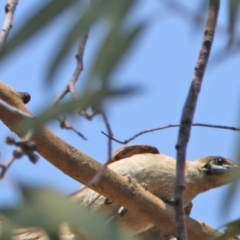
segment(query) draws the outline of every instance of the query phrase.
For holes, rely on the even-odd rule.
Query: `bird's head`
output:
[[[211,156],[199,160],[199,169],[203,174],[204,177],[209,185],[208,188],[209,189],[221,186],[226,184],[234,180],[234,177],[236,172],[239,168],[236,163],[235,163],[231,160],[223,157],[217,156]]]

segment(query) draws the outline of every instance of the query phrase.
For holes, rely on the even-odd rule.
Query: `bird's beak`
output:
[[[217,175],[224,174],[236,171],[238,168],[239,167],[235,164],[231,165],[221,165],[221,166],[213,164],[214,163],[209,163],[208,170],[208,174],[213,175]]]

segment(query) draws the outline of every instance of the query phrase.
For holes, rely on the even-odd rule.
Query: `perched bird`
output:
[[[109,166],[109,168],[117,173],[125,176],[134,179],[152,193],[167,203],[171,203],[173,199],[176,171],[176,160],[173,158],[161,153],[154,147],[143,145],[135,145],[121,148],[115,153]],[[185,178],[186,176],[186,188],[183,195],[184,205],[186,208],[191,205],[191,201],[199,194],[214,188],[227,184],[230,180],[230,174],[237,166],[233,161],[219,156],[210,156],[194,161],[186,161]],[[153,224],[144,219],[139,218],[137,214],[133,213],[130,209],[126,209],[118,203],[107,198],[88,188],[84,188],[83,190],[73,196],[73,198],[81,204],[94,210],[98,209],[104,213],[110,221],[116,221],[120,227],[126,230],[132,235],[136,235],[144,232],[152,228]],[[150,236],[159,234],[156,228],[149,231],[151,232]],[[143,234],[141,239],[155,239]]]
[[[117,173],[125,176],[130,179],[134,179],[148,191],[152,193],[167,203],[172,203],[176,177],[176,160],[159,152],[157,148],[146,145],[135,145],[124,147],[116,151],[108,167]],[[105,197],[88,188],[84,187],[72,197],[72,199],[93,210],[98,210],[103,212],[107,218],[107,222],[112,221],[116,221],[119,226],[131,235],[135,235],[143,240],[168,240],[172,238],[169,234],[158,228],[146,220],[138,217],[138,215],[132,212],[131,209],[126,209],[117,202]],[[186,161],[185,178],[186,176],[186,188],[183,195],[185,211],[188,216],[191,210],[191,201],[199,194],[214,188],[219,187],[230,182],[230,177],[232,170],[237,168],[237,165],[232,161],[223,157],[217,156],[212,156],[193,161]],[[14,240],[49,240],[48,236],[40,230],[37,230],[33,229],[16,229]],[[78,237],[80,233],[75,234],[66,223],[61,229],[60,239],[89,239],[86,237]]]

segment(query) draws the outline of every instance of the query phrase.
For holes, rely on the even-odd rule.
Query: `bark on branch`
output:
[[[18,0],[8,0],[6,5],[5,8],[6,15],[2,30],[0,34],[0,48],[1,50],[8,36],[13,24],[13,19],[16,7],[18,3]]]
[[[175,226],[175,219],[173,207],[165,203],[144,189],[133,181],[129,183],[128,178],[118,175],[109,169],[106,169],[98,184],[90,187],[95,191],[118,202],[122,205],[136,213],[141,217],[147,219],[155,225],[175,236],[178,234]],[[101,169],[102,165],[93,159],[67,143],[62,140],[47,128],[43,126],[42,130],[35,135],[33,135],[33,140],[36,142],[39,154],[63,172],[78,181],[86,185],[87,185],[96,174]],[[220,233],[205,224],[197,222],[196,220],[186,217],[187,232],[190,239],[199,240],[209,240],[220,235]],[[21,137],[23,133],[18,128],[19,123],[27,119],[28,115],[22,115],[18,112],[8,110],[10,109],[0,103],[0,118],[5,125]],[[0,99],[21,111],[31,114],[15,91],[4,84],[0,82]]]
[[[206,68],[210,54],[215,32],[217,21],[220,4],[220,0],[209,0],[209,10],[207,19],[206,28],[204,34],[203,41],[200,53],[195,69],[193,78],[186,101],[182,112],[181,121],[176,148],[177,152],[176,182],[175,192],[174,194],[175,202],[176,220],[176,224],[178,227],[178,240],[186,240],[188,239],[186,231],[184,219],[183,200],[183,193],[186,187],[185,176],[185,166],[187,146],[188,142],[190,138],[191,128],[193,121],[195,111],[197,104],[198,97]]]

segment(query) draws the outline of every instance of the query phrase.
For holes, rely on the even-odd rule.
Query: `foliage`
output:
[[[134,239],[128,237],[118,230],[118,228],[112,223],[104,224],[106,220],[97,212],[91,212],[87,209],[72,201],[65,196],[55,191],[47,189],[33,189],[25,187],[20,187],[23,197],[22,203],[17,209],[1,209],[0,212],[10,220],[3,229],[5,231],[2,239],[6,239],[10,232],[11,226],[15,225],[23,227],[34,227],[38,226],[46,231],[50,237],[50,239],[58,239],[59,231],[59,227],[62,223],[67,221],[70,226],[74,226],[74,229],[81,229],[81,231],[84,235],[94,239],[104,240],[113,239],[119,240]]]
[[[93,107],[98,110],[101,110],[106,99],[110,97],[123,96],[134,93],[136,88],[112,89],[111,85],[113,72],[124,56],[147,27],[147,23],[139,23],[129,27],[127,23],[129,15],[133,9],[137,4],[138,0],[93,0],[89,2],[83,0],[75,1],[57,0],[59,1],[48,1],[43,8],[39,9],[30,17],[26,23],[17,30],[1,51],[0,62],[18,48],[25,44],[35,35],[48,26],[66,12],[70,15],[74,16],[73,21],[69,23],[69,27],[65,31],[58,46],[56,47],[57,51],[49,66],[47,73],[47,78],[51,84],[56,80],[54,77],[61,66],[68,53],[78,44],[80,37],[86,35],[91,28],[97,24],[102,24],[105,29],[105,33],[104,40],[95,56],[95,61],[87,80],[85,90],[80,98],[76,100],[72,100],[68,102],[47,110],[36,120],[27,123],[28,127],[36,128],[48,121],[61,115],[72,113],[77,110],[82,108]],[[98,239],[124,239],[115,227],[107,229],[99,223],[103,221],[100,217],[88,212],[84,209],[75,206],[58,193],[42,189],[35,190],[26,188],[22,188],[24,198],[22,206],[15,210],[11,209],[2,211],[7,217],[15,223],[28,226],[35,225],[41,226],[48,232],[50,236],[56,236],[58,224],[63,220],[67,220],[75,225],[86,229],[89,234],[97,234]],[[237,42],[238,52],[239,50],[239,40],[236,41],[236,28],[239,14],[239,0],[228,0],[228,46],[232,46]],[[226,234],[239,234],[239,220],[229,224]],[[99,226],[99,232],[95,231],[91,231],[91,225]],[[68,212],[63,210],[68,208]],[[85,216],[80,219],[79,216]]]

